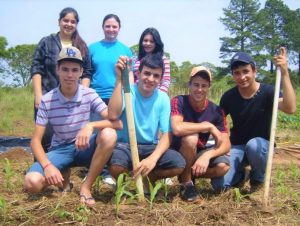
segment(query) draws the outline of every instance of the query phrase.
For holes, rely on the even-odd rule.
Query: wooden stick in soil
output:
[[[131,95],[130,90],[129,77],[128,70],[127,65],[122,73],[122,81],[124,92],[125,97],[126,115],[128,127],[128,131],[130,143],[130,145],[132,160],[133,169],[136,169],[137,165],[139,162],[139,158],[137,144],[136,136],[134,119],[133,115],[132,106]],[[141,175],[137,175],[139,176],[136,179],[136,184],[138,196],[138,200],[141,202],[145,201],[144,200],[143,180]]]
[[[268,150],[268,156],[266,168],[266,172],[264,186],[263,203],[262,201],[263,207],[263,209],[267,207],[269,203],[268,202],[269,193],[271,176],[272,164],[274,149],[275,136],[277,120],[278,107],[281,78],[281,72],[279,67],[277,67],[276,72],[276,79],[274,97],[273,108],[271,126],[270,138]]]

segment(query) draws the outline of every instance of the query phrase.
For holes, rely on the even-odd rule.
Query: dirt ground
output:
[[[0,189],[0,225],[300,225],[300,143],[282,143],[277,148],[273,160],[272,180],[269,200],[270,206],[267,210],[263,210],[261,201],[262,192],[249,194],[249,184],[239,190],[230,190],[220,194],[216,194],[212,190],[208,180],[197,180],[197,189],[203,198],[194,203],[183,202],[178,196],[179,186],[174,177],[175,185],[168,187],[167,197],[164,196],[164,192],[160,191],[153,204],[152,209],[148,201],[142,204],[128,198],[123,198],[120,204],[120,209],[117,214],[114,198],[114,189],[100,182],[93,187],[93,195],[97,203],[92,209],[79,204],[79,189],[84,176],[82,167],[72,169],[71,179],[74,183],[74,189],[69,193],[61,193],[55,188],[48,188],[40,195],[29,195],[23,190],[22,185],[25,171],[31,164],[33,159],[32,155],[21,148],[14,148],[0,155],[0,181],[2,185]]]

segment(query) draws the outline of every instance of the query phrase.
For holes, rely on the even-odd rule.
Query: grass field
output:
[[[0,120],[0,136],[16,136],[31,137],[34,127],[33,112],[33,107],[34,99],[31,85],[30,87],[18,88],[6,88],[0,87],[0,111],[1,115]],[[300,130],[300,90],[297,88],[297,112],[293,115],[287,115],[279,112],[278,119],[278,130],[290,128],[289,129]],[[221,96],[230,86],[226,83],[226,79],[214,82],[213,86],[211,87],[210,94],[210,99],[214,102],[218,104]],[[183,94],[188,92],[187,88],[177,88],[175,89],[171,87],[170,92],[170,97],[173,97],[178,94]]]
[[[34,126],[33,109],[33,98],[32,87],[26,87],[24,88],[0,88],[0,111],[1,115],[0,120],[0,136],[19,136],[30,137],[32,134]]]
[[[102,183],[100,179],[96,181],[92,191],[96,201],[95,207],[89,208],[79,203],[79,190],[84,176],[82,168],[73,168],[71,178],[75,186],[71,193],[61,193],[55,188],[49,188],[39,195],[28,195],[22,188],[24,173],[32,161],[32,156],[21,149],[15,149],[4,153],[0,154],[0,205],[0,225],[140,225],[258,225],[300,225],[300,167],[294,163],[280,164],[275,163],[272,175],[272,181],[269,198],[270,206],[266,211],[262,209],[261,200],[262,192],[250,193],[248,184],[243,188],[230,190],[220,194],[214,193],[208,180],[197,180],[196,185],[197,189],[203,198],[194,203],[183,202],[178,196],[179,188],[177,181],[173,177],[174,185],[161,188],[152,202],[138,203],[137,200],[125,195],[119,200],[115,198],[113,189]],[[134,193],[132,183],[124,190]]]
[[[292,155],[298,149],[290,149],[291,152],[285,151],[284,146],[292,144],[300,144],[299,115],[299,100],[298,109],[295,115],[291,116],[279,114],[276,141],[281,151],[277,151],[273,168],[270,195],[270,208],[266,211],[261,209],[262,192],[249,193],[249,184],[242,188],[230,190],[220,194],[214,193],[208,180],[197,180],[196,187],[203,198],[194,203],[183,202],[178,196],[179,185],[175,177],[173,186],[167,186],[163,184],[154,199],[150,199],[144,203],[138,203],[136,197],[124,196],[120,199],[116,199],[113,189],[102,183],[99,177],[93,188],[93,195],[96,200],[96,205],[93,209],[79,204],[79,196],[80,186],[84,177],[82,168],[73,168],[71,178],[74,183],[74,189],[69,193],[61,193],[55,188],[49,188],[39,195],[29,195],[23,189],[24,174],[33,161],[33,156],[19,147],[0,154],[0,214],[0,225],[300,225],[300,155]],[[33,96],[31,87],[14,89],[10,88],[0,88],[0,136],[19,136],[30,137],[33,131],[34,124],[33,119]],[[212,98],[217,104],[223,87],[216,85],[212,93]],[[125,190],[134,194],[132,181],[127,188],[124,181]],[[179,91],[173,90],[172,97]],[[298,101],[300,92],[297,92]]]

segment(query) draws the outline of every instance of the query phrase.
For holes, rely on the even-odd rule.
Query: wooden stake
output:
[[[273,108],[271,126],[270,139],[269,143],[268,156],[266,168],[266,172],[264,186],[263,202],[262,203],[265,209],[268,205],[269,190],[270,186],[271,176],[272,164],[274,148],[277,119],[278,107],[281,78],[281,72],[279,67],[277,67],[276,72],[276,79],[274,97]]]
[[[128,127],[128,131],[130,143],[130,145],[132,160],[133,169],[136,169],[137,165],[139,162],[139,158],[137,144],[136,136],[135,125],[133,114],[131,97],[128,70],[127,65],[122,73],[122,81],[125,97],[126,115]],[[144,200],[143,180],[141,175],[139,175],[136,179],[136,184],[138,196],[138,200],[141,202],[145,201]]]

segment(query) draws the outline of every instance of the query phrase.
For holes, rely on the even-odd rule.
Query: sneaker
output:
[[[198,199],[199,197],[199,196],[194,185],[192,181],[188,182],[183,185],[181,185],[180,191],[180,195],[182,199],[182,200],[192,202]]]
[[[108,175],[106,176],[102,179],[102,182],[113,187],[117,186],[116,185],[116,183],[112,177],[113,176]]]
[[[171,178],[166,178],[165,180],[164,178],[164,183],[169,186],[172,186],[174,184]]]
[[[259,181],[254,180],[250,180],[250,192],[253,193],[259,191],[263,189],[264,183]]]

